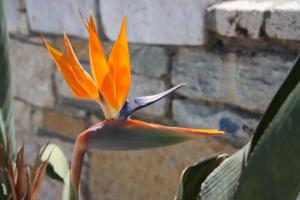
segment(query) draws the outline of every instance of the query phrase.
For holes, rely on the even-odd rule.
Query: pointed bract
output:
[[[95,22],[91,14],[90,18],[89,35],[89,42],[90,64],[93,77],[96,82],[101,94],[109,105],[114,108],[116,109],[118,107],[117,105],[115,87],[111,73],[108,65],[106,59],[100,40],[97,33],[96,28]]]
[[[110,54],[108,62],[109,67],[112,74],[116,89],[116,96],[118,105],[118,109],[120,109],[123,105],[127,97],[130,86],[130,59],[129,52],[126,35],[126,17],[123,17],[121,29],[118,38],[115,43]]]
[[[98,89],[95,83],[87,72],[83,69],[78,60],[76,56],[69,40],[66,34],[64,34],[64,42],[67,55],[66,56],[68,60],[72,67],[78,81],[84,89],[84,90],[88,92],[90,96],[94,99],[98,99],[99,95]]]
[[[93,126],[80,134],[77,139],[82,146],[82,148],[86,148],[86,150],[98,149],[99,150],[132,150],[152,148],[170,145],[186,141],[192,139],[196,139],[205,135],[222,135],[226,134],[223,131],[213,130],[198,129],[175,127],[161,125],[143,122],[143,121],[127,119],[128,120],[106,120],[100,123]]]
[[[127,127],[137,127],[151,129],[155,130],[159,130],[168,132],[172,132],[185,135],[190,134],[190,136],[207,135],[223,135],[225,134],[224,131],[221,131],[213,129],[208,130],[206,129],[199,129],[187,128],[179,127],[167,126],[151,123],[144,122],[139,120],[128,119],[126,122]]]
[[[46,47],[51,55],[54,61],[64,77],[68,84],[73,94],[78,97],[82,98],[86,98],[90,99],[91,98],[95,98],[92,93],[88,93],[91,91],[86,91],[83,86],[84,85],[89,83],[81,82],[77,79],[77,75],[75,72],[73,68],[64,54],[54,48],[44,40],[44,43]]]

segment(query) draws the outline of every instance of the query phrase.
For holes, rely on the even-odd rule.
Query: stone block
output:
[[[174,59],[171,74],[171,79],[173,86],[182,83],[188,83],[188,85],[179,90],[178,89],[178,93],[193,99],[218,100],[222,97],[221,84],[221,80],[222,60],[218,55],[207,52],[205,50],[197,48],[180,48],[177,54]]]
[[[300,2],[296,0],[292,0],[290,1],[283,1],[273,2],[273,6],[270,10],[270,14],[265,23],[265,30],[268,37],[284,40],[300,40]]]
[[[68,115],[62,112],[54,111],[44,111],[43,114],[43,129],[47,130],[47,131],[55,133],[69,139],[75,139],[79,133],[86,129],[86,126],[84,118],[80,118]]]
[[[178,186],[182,170],[188,166],[193,164],[197,161],[221,153],[232,153],[237,150],[227,144],[219,142],[211,137],[205,137],[201,139],[167,147],[148,150],[134,151],[121,151],[117,152],[107,151],[100,151],[92,152],[91,157],[90,180],[91,192],[93,195],[92,199],[101,199],[144,200],[161,200],[174,199]]]
[[[238,59],[238,63],[236,71],[236,104],[241,107],[254,111],[258,112],[262,112],[265,110],[287,75],[289,70],[294,62],[295,57],[291,56],[269,55],[265,53],[256,53],[255,55],[249,56],[240,56]]]
[[[240,0],[235,1],[225,1],[214,5],[208,8],[207,11],[209,29],[212,30],[221,35],[231,37],[244,37],[256,39],[260,37],[260,33],[263,25],[264,19],[264,12],[274,4],[270,1],[258,1]]]
[[[135,45],[131,44],[130,46],[129,44],[130,54],[130,59],[132,72],[143,75],[145,76],[158,78],[167,73],[168,67],[168,55],[165,49],[161,47],[158,47],[146,45]]]
[[[248,116],[244,113],[241,113],[228,108],[221,107],[221,108],[211,106],[202,104],[196,104],[188,100],[173,100],[172,105],[172,109],[173,119],[181,126],[196,128],[207,129],[217,129],[225,131],[232,134],[232,136],[225,136],[221,139],[225,139],[234,145],[240,147],[246,143],[250,138],[250,132],[246,132],[245,130],[254,130],[258,122],[258,117]]]
[[[14,92],[16,97],[20,98],[28,103],[32,104],[36,106],[45,107],[52,107],[54,103],[53,87],[52,85],[53,65],[50,56],[47,51],[47,50],[40,46],[14,40],[10,40],[10,56],[12,72],[12,80]]]
[[[159,44],[190,45],[200,45],[204,44],[206,39],[205,30],[205,11],[206,7],[218,1],[219,0],[199,1],[192,0],[180,1],[181,0],[172,1],[172,3],[161,0],[154,1],[148,0],[136,0],[132,1],[128,0],[122,1],[114,0],[108,1],[104,0],[100,0],[100,12],[104,34],[111,40],[115,40],[119,32],[122,18],[123,15],[127,15],[127,19],[128,41],[136,43]]]
[[[88,34],[85,27],[78,10],[81,10],[86,17],[90,12],[95,13],[95,7],[96,9],[95,1],[91,0],[84,1],[78,0],[66,0],[62,1],[58,0],[46,0],[42,1],[30,0],[25,0],[25,4],[28,16],[30,30],[34,32],[40,33],[41,32],[55,34],[62,34],[64,31],[69,34],[75,36],[80,37],[87,38]]]
[[[244,53],[232,52],[225,54],[215,54],[200,48],[181,48],[178,52],[174,59],[171,74],[172,85],[184,82],[189,84],[176,92],[190,99],[210,101],[220,103],[224,103],[237,106],[252,112],[261,113],[266,109],[269,103],[288,73],[296,57],[292,54],[284,55],[278,53],[272,54],[265,52],[254,51],[253,53]]]
[[[129,99],[133,104],[133,100],[135,97],[153,95],[164,91],[167,89],[165,83],[161,80],[144,77],[145,76],[132,75],[131,78],[131,85],[129,93]],[[142,116],[144,114],[159,117],[161,117],[165,115],[167,111],[167,108],[168,98],[165,98],[155,103],[146,108],[143,109],[137,112],[137,115],[139,112]]]

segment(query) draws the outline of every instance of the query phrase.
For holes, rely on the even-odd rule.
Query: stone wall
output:
[[[85,199],[129,200],[148,199],[172,199],[176,191],[181,172],[187,166],[197,161],[221,152],[232,153],[248,141],[256,126],[261,115],[288,72],[299,49],[300,22],[299,14],[300,4],[296,1],[248,1],[194,0],[182,1],[178,0],[170,2],[162,0],[111,1],[99,0],[60,0],[5,0],[10,39],[10,51],[15,100],[15,110],[17,138],[19,144],[25,143],[28,162],[32,160],[42,145],[49,141],[59,144],[70,160],[74,139],[78,133],[104,118],[96,103],[74,98],[41,42],[40,33],[44,35],[51,44],[62,50],[62,34],[64,30],[70,37],[76,53],[83,66],[89,67],[87,34],[78,12],[80,8],[85,16],[91,11],[96,18],[105,51],[108,55],[119,30],[122,15],[127,14],[128,24],[127,29],[131,59],[132,81],[129,98],[145,95],[155,94],[182,82],[188,82],[187,86],[181,89],[174,95],[138,113],[134,117],[154,122],[191,127],[210,128],[218,128],[232,133],[233,137],[219,138],[206,138],[169,147],[150,150],[119,152],[90,152],[85,161],[83,187]],[[39,199],[58,199],[61,192],[61,185],[45,178]]]

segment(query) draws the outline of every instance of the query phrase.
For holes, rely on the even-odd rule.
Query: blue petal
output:
[[[158,94],[149,96],[138,97],[134,99],[135,104],[138,106],[147,106],[156,102],[165,97],[173,92],[177,90],[183,86],[187,84],[186,83],[182,83],[168,90]]]
[[[138,97],[134,99],[134,101],[137,106],[132,109],[129,109],[125,111],[128,113],[124,113],[122,116],[125,119],[135,112],[158,101],[163,98],[175,91],[182,87],[183,86],[187,84],[185,83],[181,84],[180,84],[168,90],[158,94],[149,96]],[[129,107],[129,103],[128,101],[128,105]],[[121,116],[121,112],[120,115]]]
[[[129,100],[126,100],[119,114],[119,118],[122,119],[126,119],[129,115],[129,114],[131,111],[132,110],[130,104]]]

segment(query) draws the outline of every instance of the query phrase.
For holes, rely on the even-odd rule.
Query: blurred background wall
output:
[[[82,185],[85,199],[126,200],[163,200],[172,199],[176,193],[181,172],[185,167],[197,161],[219,153],[232,153],[248,141],[256,126],[261,115],[285,77],[299,49],[300,31],[300,1],[257,1],[245,0],[241,1],[201,0],[122,0],[5,0],[10,39],[10,51],[15,100],[15,112],[18,144],[25,143],[27,159],[32,160],[42,145],[49,141],[58,144],[70,160],[73,140],[78,133],[103,119],[100,107],[94,102],[79,100],[73,97],[42,43],[40,36],[41,32],[50,43],[59,49],[63,48],[62,34],[64,30],[69,36],[81,63],[89,69],[87,33],[78,11],[81,9],[86,18],[90,12],[95,16],[105,51],[108,54],[119,32],[122,16],[127,15],[127,29],[131,57],[132,79],[130,98],[145,95],[155,94],[182,82],[188,82],[187,86],[181,89],[174,95],[138,113],[134,117],[164,124],[203,128],[216,128],[230,132],[234,136],[223,138],[204,138],[200,140],[163,148],[131,152],[90,152],[86,158],[83,174],[84,178]],[[61,185],[46,178],[39,199],[47,200],[60,199]]]

